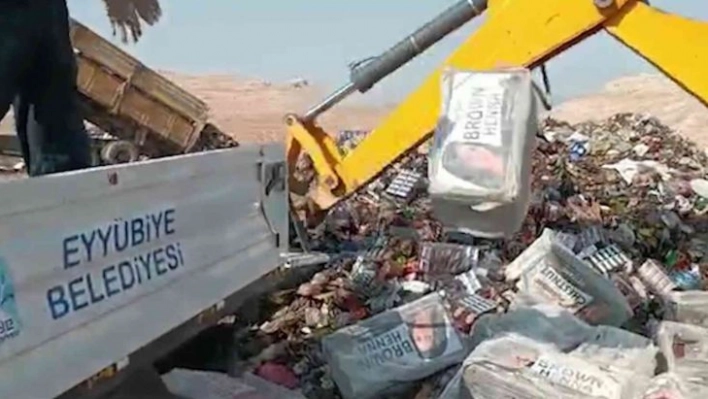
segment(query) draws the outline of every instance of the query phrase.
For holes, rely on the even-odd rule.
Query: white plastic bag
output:
[[[448,243],[432,242],[421,242],[419,245],[419,270],[427,276],[425,277],[434,278],[443,275],[457,275],[468,271],[473,267],[477,265],[479,261],[480,249],[472,246]]]
[[[477,236],[490,237],[501,237],[509,235],[519,229],[527,211],[530,199],[530,181],[532,152],[535,146],[535,137],[538,127],[537,104],[533,89],[531,72],[524,68],[483,72],[461,71],[450,68],[443,72],[442,85],[442,114],[434,136],[433,145],[429,153],[429,191],[436,215],[445,225]]]
[[[517,285],[518,291],[512,300],[512,308],[516,308],[541,303],[550,303],[564,307],[584,320],[595,325],[601,324],[619,326],[626,322],[632,314],[632,309],[624,296],[612,282],[595,271],[585,262],[580,259],[571,251],[555,239],[556,235],[552,230],[545,229],[540,237],[511,263],[507,268],[506,278],[511,281],[518,279]]]
[[[323,338],[322,345],[325,358],[330,368],[331,376],[345,399],[363,399],[382,395],[389,389],[424,378],[462,361],[468,352],[445,309],[439,293],[432,293],[415,301],[339,330]]]
[[[697,385],[687,383],[677,375],[673,373],[662,373],[652,379],[649,386],[644,394],[638,399],[705,399],[708,395],[708,389]]]
[[[593,332],[588,339],[571,352],[573,356],[585,359],[609,372],[628,373],[641,378],[648,379],[653,376],[657,366],[656,357],[659,350],[650,339],[623,329],[607,326],[598,326],[593,328]]]
[[[662,298],[666,305],[666,314],[665,318],[668,320],[700,326],[708,328],[708,292],[702,291],[675,291],[665,294]]]
[[[657,342],[667,362],[668,371],[678,376],[686,382],[703,386],[708,390],[708,329],[686,324],[665,321],[661,323],[657,332]]]
[[[565,351],[573,349],[590,338],[593,333],[592,327],[583,321],[574,316],[565,309],[555,305],[537,305],[532,307],[516,309],[507,313],[482,316],[473,326],[470,342],[472,348],[487,340],[501,336],[505,334],[516,333],[523,335],[537,342],[551,345]]]
[[[634,399],[636,394],[641,394],[654,373],[658,349],[649,339],[627,331],[607,326],[592,327],[559,306],[539,305],[533,307],[520,309],[501,315],[484,316],[474,325],[471,344],[475,349],[464,362],[461,370],[445,389],[439,399],[469,398],[471,394],[475,399],[518,398],[572,398],[597,397]]]
[[[649,381],[649,377],[636,376],[629,372],[609,371],[594,363],[589,359],[562,352],[551,345],[537,342],[519,334],[510,334],[505,336],[487,341],[478,346],[465,361],[463,374],[464,388],[474,399],[490,399],[507,398],[526,399],[549,398],[578,399],[596,398],[609,399],[633,399],[644,390]]]
[[[460,366],[453,377],[447,384],[443,390],[438,396],[437,399],[472,399],[469,395],[463,388],[462,374],[464,369]]]

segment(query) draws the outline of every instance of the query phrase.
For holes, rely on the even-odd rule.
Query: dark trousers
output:
[[[35,176],[86,168],[91,166],[89,140],[83,123],[76,84],[77,66],[69,34],[69,17],[65,0],[0,0],[0,116],[4,116],[12,104],[15,115],[16,130],[29,176]]]

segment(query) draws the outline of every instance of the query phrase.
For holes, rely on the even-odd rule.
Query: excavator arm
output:
[[[370,62],[352,70],[351,82],[303,115],[287,115],[286,122],[288,133],[288,157],[291,173],[301,152],[305,151],[310,157],[316,173],[316,181],[305,184],[290,177],[291,191],[309,196],[319,210],[326,210],[373,179],[400,157],[430,137],[438,120],[441,95],[439,85],[442,67],[437,69],[349,154],[341,155],[332,137],[318,126],[315,118],[355,91],[364,92],[442,38],[478,15],[486,13],[486,21],[444,63],[457,69],[482,70],[503,66],[537,67],[577,43],[603,29],[655,66],[687,91],[708,106],[708,75],[703,71],[708,63],[708,23],[666,13],[636,0],[462,0],[413,34]]]

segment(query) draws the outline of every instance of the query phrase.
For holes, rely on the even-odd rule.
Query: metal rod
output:
[[[304,116],[304,120],[312,120],[349,96],[356,91],[363,93],[367,91],[384,78],[398,69],[442,39],[485,11],[487,7],[487,0],[461,0],[444,11],[429,22],[372,60],[352,69],[349,83],[336,91],[319,104],[308,111]]]
[[[352,70],[351,80],[360,92],[366,92],[382,79],[398,69],[453,32],[486,10],[487,6],[487,0],[461,0],[444,11],[420,28],[374,59]]]
[[[308,121],[312,121],[319,115],[327,111],[356,91],[356,86],[352,83],[348,83],[330,95],[321,102],[307,111],[303,117],[303,120]]]

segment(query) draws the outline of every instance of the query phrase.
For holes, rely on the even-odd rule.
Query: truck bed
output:
[[[152,157],[187,152],[195,145],[208,120],[208,107],[203,101],[175,84],[76,20],[71,19],[71,39],[77,56],[78,70],[77,83],[88,120],[114,136],[135,142],[144,153]]]
[[[288,205],[283,146],[253,146],[199,153],[2,183],[0,217],[0,398],[32,399],[53,398],[67,391],[70,398],[82,398],[99,381],[139,362],[149,361],[144,350],[177,339],[175,334],[190,335],[207,325],[245,287],[280,264],[288,236]]]

